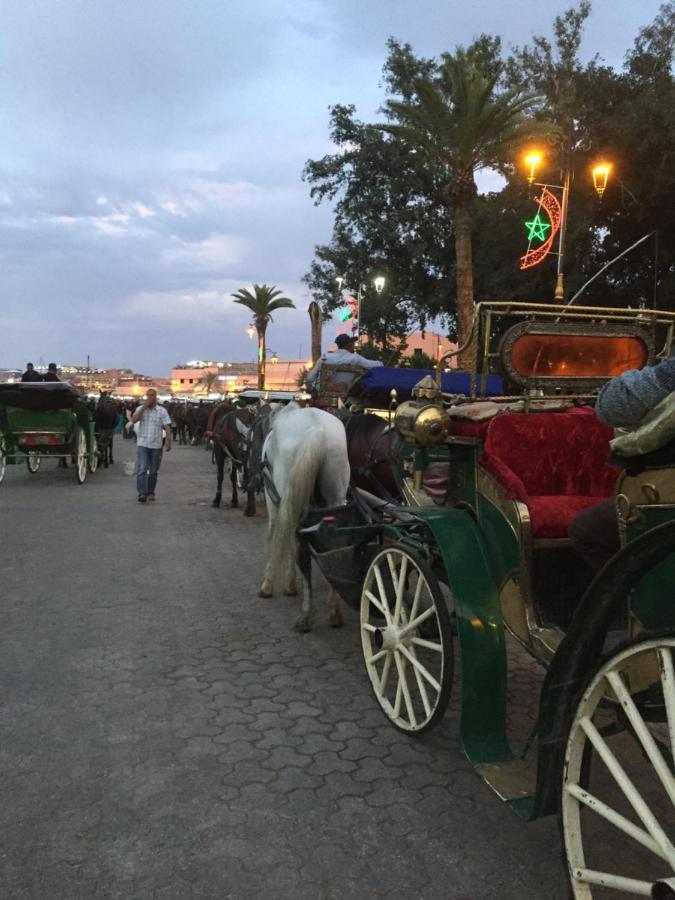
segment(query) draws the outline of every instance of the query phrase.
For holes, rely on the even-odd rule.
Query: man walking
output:
[[[172,434],[169,414],[164,407],[157,404],[157,391],[153,388],[149,388],[146,393],[146,400],[134,413],[131,419],[132,423],[139,423],[137,442],[137,483],[138,501],[142,503],[155,500],[155,489],[163,451],[163,442],[167,453],[171,448]]]

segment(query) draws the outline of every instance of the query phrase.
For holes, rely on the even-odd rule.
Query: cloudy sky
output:
[[[299,311],[281,311],[269,329],[269,346],[283,357],[309,355],[308,292],[300,281],[311,260],[314,245],[330,238],[330,209],[313,206],[300,175],[305,160],[329,152],[327,107],[334,102],[354,102],[361,116],[372,116],[383,98],[378,84],[388,35],[410,42],[418,54],[435,55],[484,31],[501,35],[506,46],[528,42],[533,33],[550,33],[552,18],[570,2],[417,0],[12,0],[0,0],[0,366],[21,366],[27,360],[84,363],[88,353],[96,366],[127,366],[155,375],[167,374],[173,364],[193,358],[253,360],[253,346],[244,333],[250,316],[228,298],[232,291],[256,281],[276,284],[295,300]],[[599,52],[608,63],[619,66],[640,27],[655,18],[659,0],[595,0],[584,46],[584,56]]]

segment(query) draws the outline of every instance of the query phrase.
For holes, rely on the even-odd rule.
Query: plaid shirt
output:
[[[161,449],[164,435],[163,430],[163,426],[170,426],[170,417],[166,409],[162,406],[157,405],[152,409],[146,409],[138,424],[137,445],[152,449]]]

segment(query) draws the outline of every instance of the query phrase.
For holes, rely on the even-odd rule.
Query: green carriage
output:
[[[312,535],[316,557],[331,581],[330,557],[350,552],[352,565],[335,565],[334,587],[353,603],[358,579],[361,636],[366,669],[377,701],[392,724],[403,732],[420,734],[438,723],[449,704],[457,645],[461,664],[461,741],[471,764],[498,795],[526,820],[559,813],[573,897],[583,900],[628,896],[675,897],[675,463],[652,457],[633,458],[625,470],[608,466],[610,431],[598,421],[591,406],[600,386],[620,372],[654,363],[672,351],[675,313],[515,303],[479,304],[470,341],[478,357],[468,397],[447,397],[430,378],[419,385],[415,398],[399,406],[395,422],[407,445],[401,481],[407,505],[397,506],[357,492],[367,523],[348,524],[332,515]],[[584,578],[566,532],[576,513],[613,496],[621,548],[595,577]],[[539,697],[525,733],[513,725],[532,688],[507,683],[515,665],[531,666],[542,674]],[[503,379],[503,395],[486,399],[486,380],[497,371]]]
[[[34,474],[39,470],[42,460],[48,458],[71,459],[78,485],[86,480],[87,471],[94,473],[99,462],[94,431],[95,427],[84,395],[66,382],[0,384],[0,483],[4,477],[6,465],[26,464],[29,471]]]

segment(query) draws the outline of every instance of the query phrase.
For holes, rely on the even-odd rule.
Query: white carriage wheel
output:
[[[99,458],[99,454],[98,447],[95,445],[92,451],[91,460],[87,465],[88,471],[92,474],[96,472],[98,467]]]
[[[32,474],[36,474],[39,469],[41,464],[41,459],[38,455],[36,451],[30,451],[27,456],[26,462],[28,471]]]
[[[4,437],[0,436],[0,483],[2,483],[5,474],[6,466],[6,448],[5,441]]]
[[[595,897],[638,896],[651,897],[654,882],[675,876],[675,671],[673,655],[675,635],[639,639],[611,656],[592,678],[580,699],[567,741],[562,790],[562,829],[573,897],[577,900],[591,900]],[[613,872],[593,868],[596,832],[604,828],[602,844],[610,846]],[[651,685],[639,684],[633,694],[630,683],[643,671],[653,672]],[[604,782],[595,795],[596,785],[588,782],[597,769]],[[624,729],[612,728],[611,722],[620,722]]]
[[[85,481],[87,472],[87,444],[84,430],[78,426],[76,441],[76,451],[75,468],[77,481],[80,485]]]
[[[450,697],[453,671],[453,648],[449,614],[438,582],[428,566],[404,546],[394,544],[381,549],[373,559],[366,574],[361,598],[360,615],[362,645],[366,669],[376,697],[382,709],[395,727],[407,733],[422,733],[435,725],[444,714]]]

